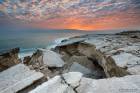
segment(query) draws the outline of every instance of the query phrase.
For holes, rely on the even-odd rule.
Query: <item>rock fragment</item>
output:
[[[30,85],[34,82],[42,78],[43,76],[43,74],[39,72],[33,71],[35,70],[30,70],[28,67],[23,64],[20,64],[16,65],[0,73],[0,83],[1,81],[0,86],[0,93],[15,93],[21,90]]]

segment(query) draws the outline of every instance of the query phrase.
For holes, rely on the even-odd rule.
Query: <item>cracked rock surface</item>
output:
[[[114,77],[109,79],[105,79],[95,80],[87,78],[82,78],[81,83],[80,81],[80,85],[77,89],[78,93],[139,93],[140,91],[140,75],[134,75],[132,76],[127,76],[119,78]]]
[[[19,64],[18,53],[19,49],[14,49],[11,51],[3,53],[0,53],[0,71],[4,71],[0,73],[0,82],[1,80],[0,88],[2,91],[2,93],[16,93],[14,92],[21,93],[140,93],[140,33],[131,33],[133,32],[129,33],[111,34],[97,35],[93,34],[73,37],[68,39],[64,40],[55,47],[47,49],[39,49],[31,56],[26,56],[23,61],[23,62]],[[6,89],[9,92],[5,92]]]
[[[140,91],[140,75],[127,76],[119,78],[114,77],[109,79],[101,79],[99,80],[91,79],[83,77],[81,73],[77,72],[71,72],[64,74],[60,76],[56,76],[48,81],[39,86],[35,89],[28,93],[122,93],[126,92],[135,93],[139,93]]]
[[[78,72],[71,72],[58,76],[56,76],[48,81],[49,82],[46,82],[39,86],[35,89],[28,93],[77,93],[75,89],[75,87],[79,86],[80,81],[82,77],[82,74]]]

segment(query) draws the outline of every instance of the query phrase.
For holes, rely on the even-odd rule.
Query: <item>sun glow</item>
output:
[[[43,22],[32,24],[32,26],[41,28],[56,29],[69,29],[86,30],[99,30],[116,29],[125,28],[133,26],[139,26],[140,24],[140,19],[137,19],[137,16],[132,18],[131,15],[128,15],[126,16],[124,13],[119,13],[119,14],[107,16],[98,18],[94,18],[90,17],[91,18],[83,17],[73,17],[57,18],[52,18],[54,19],[47,20]],[[126,18],[127,16],[127,19]]]

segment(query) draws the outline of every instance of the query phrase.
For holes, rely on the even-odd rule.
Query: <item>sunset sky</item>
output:
[[[116,29],[140,29],[140,0],[0,0],[0,22],[1,24],[9,21],[18,22],[22,22],[29,26],[46,29],[69,29],[88,30],[104,30],[111,29],[109,30]]]

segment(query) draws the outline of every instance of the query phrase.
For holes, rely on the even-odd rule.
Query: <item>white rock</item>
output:
[[[111,43],[103,41],[102,39],[94,38],[95,39],[91,39],[84,41],[84,42],[95,45],[97,50],[98,49],[99,49],[105,46],[107,46]]]
[[[78,72],[71,72],[63,74],[63,76],[66,82],[69,84],[73,87],[74,87],[78,86],[82,77],[82,73]]]
[[[128,65],[134,65],[140,63],[140,58],[131,54],[127,53],[120,53],[122,54],[112,56],[115,61],[116,62],[118,66],[122,67]]]
[[[0,93],[14,93],[30,85],[35,81],[43,77],[43,74],[39,72],[35,72],[34,70],[31,70],[26,66],[22,64],[18,64],[18,65],[12,67],[0,73]]]
[[[140,50],[140,47],[138,46],[132,45],[134,46],[129,46],[122,48],[119,49],[122,50],[126,52],[128,52]]]
[[[126,70],[132,74],[139,75],[140,75],[140,65],[136,65],[134,66],[130,67]]]
[[[69,72],[80,72],[84,74],[85,75],[92,74],[92,71],[89,69],[81,65],[76,62],[74,62],[71,66],[69,70]]]
[[[66,80],[63,80],[60,76],[56,76],[48,81],[39,86],[30,92],[28,93],[75,93],[72,87],[67,84],[72,84],[70,85],[74,86],[78,85],[82,76],[82,74],[77,72],[69,72],[71,73],[67,73],[63,75],[63,78]]]
[[[48,65],[50,67],[62,67],[64,65],[64,61],[61,59],[60,55],[52,51],[48,50],[45,51],[47,52],[44,52],[43,60],[44,64]]]
[[[35,89],[28,93],[65,93],[65,91],[70,91],[66,93],[74,93],[72,89],[70,89],[68,85],[64,83],[63,82],[60,76],[55,76],[55,77],[46,82],[39,86]]]
[[[118,78],[114,78],[116,77],[112,78],[106,79],[95,80],[86,78],[82,78],[80,85],[77,89],[78,93],[140,93],[140,75],[135,75],[133,76],[129,76]]]

